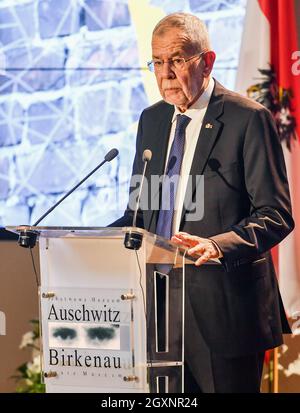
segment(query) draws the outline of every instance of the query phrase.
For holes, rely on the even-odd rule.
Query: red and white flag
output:
[[[278,274],[280,288],[286,311],[290,317],[300,316],[300,2],[296,0],[248,0],[236,84],[236,91],[243,94],[251,93],[251,86],[260,83],[263,76],[259,69],[269,70],[271,64],[276,78],[279,98],[289,95],[290,107],[280,110],[275,117],[287,126],[282,143],[289,180],[293,210],[293,215],[296,225],[294,230],[279,246],[273,253]],[[296,140],[291,134],[287,133],[289,126],[297,133]],[[296,124],[292,128],[294,120]]]

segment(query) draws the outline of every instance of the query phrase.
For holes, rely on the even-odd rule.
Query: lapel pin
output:
[[[209,123],[208,122],[205,126],[206,129],[212,129],[213,127],[213,125]]]

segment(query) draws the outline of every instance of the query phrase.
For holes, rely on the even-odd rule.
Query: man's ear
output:
[[[214,51],[209,51],[205,53],[203,57],[203,60],[205,64],[203,71],[203,75],[207,78],[210,74],[213,68],[214,63],[216,58],[216,55]]]

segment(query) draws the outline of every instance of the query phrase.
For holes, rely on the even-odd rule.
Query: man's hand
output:
[[[218,249],[213,242],[209,239],[191,235],[185,232],[178,232],[172,236],[171,241],[175,243],[179,246],[185,247],[189,248],[187,252],[190,255],[194,257],[201,256],[195,263],[196,266],[199,266],[205,263],[209,260],[213,258],[218,258],[222,255]]]

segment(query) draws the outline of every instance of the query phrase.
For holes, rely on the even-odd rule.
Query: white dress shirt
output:
[[[187,184],[198,139],[204,118],[214,87],[214,82],[213,78],[210,78],[209,84],[202,94],[195,103],[184,112],[185,115],[191,118],[191,120],[186,128],[185,144],[180,175],[180,179],[178,184],[175,202],[175,206],[173,222],[173,234],[179,231],[180,223]],[[183,114],[176,106],[172,120],[172,125],[170,133],[165,169],[166,170],[168,160],[171,147],[174,139],[176,124],[176,115]]]

